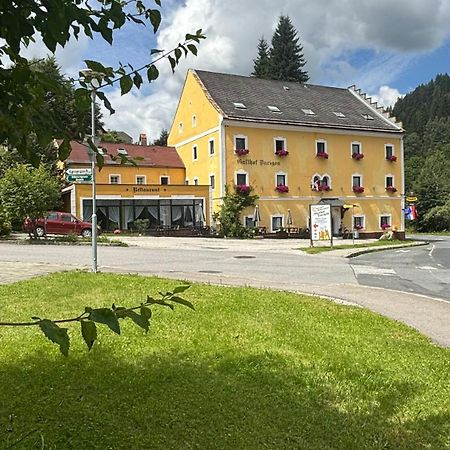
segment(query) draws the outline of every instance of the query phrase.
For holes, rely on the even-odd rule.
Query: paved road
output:
[[[426,239],[430,244],[426,246],[371,253],[354,258],[350,262],[359,283],[365,285],[416,293],[444,299],[450,302],[450,236],[439,237],[431,236],[413,236],[413,238]]]

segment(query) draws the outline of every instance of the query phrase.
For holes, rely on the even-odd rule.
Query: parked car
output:
[[[90,237],[92,234],[92,224],[89,222],[85,222],[77,218],[72,214],[64,212],[56,212],[52,211],[48,213],[46,217],[37,219],[35,227],[36,236],[41,237],[47,234],[56,234],[61,235],[76,234],[85,237]],[[30,233],[33,233],[33,225],[30,219],[28,217],[24,222],[24,230]]]

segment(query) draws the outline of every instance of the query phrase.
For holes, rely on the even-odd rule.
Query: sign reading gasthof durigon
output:
[[[310,205],[311,229],[311,240],[316,241],[331,240],[332,233],[331,224],[331,205]]]

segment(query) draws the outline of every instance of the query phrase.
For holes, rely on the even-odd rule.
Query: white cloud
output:
[[[372,96],[372,100],[376,102],[380,105],[386,107],[393,106],[399,97],[403,97],[403,94],[400,93],[398,89],[390,87],[386,85],[379,87],[378,94]]]
[[[270,0],[186,0],[180,4],[171,1],[172,10],[164,17],[163,26],[158,35],[157,47],[168,49],[184,39],[184,34],[202,28],[208,38],[200,44],[198,57],[190,56],[187,61],[182,61],[174,76],[165,60],[159,64],[161,79],[154,84],[155,92],[146,97],[141,94],[128,95],[122,99],[115,93],[111,99],[118,113],[105,121],[108,127],[123,129],[136,137],[140,131],[149,130],[152,137],[156,137],[162,127],[170,127],[187,68],[192,67],[207,70],[247,75],[252,71],[258,38],[263,35],[270,40],[280,14],[288,14],[297,30],[303,47],[311,82],[345,86],[356,84],[367,92],[378,92],[377,97],[386,105],[400,93],[394,88],[388,88],[392,83],[420,53],[440,46],[450,35],[450,2],[446,0],[395,0],[332,0],[317,2],[305,0],[281,0],[277,2]],[[355,53],[364,49],[371,55],[365,60]]]

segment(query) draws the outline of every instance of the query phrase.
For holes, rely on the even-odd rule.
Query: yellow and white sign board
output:
[[[311,241],[318,241],[331,240],[332,238],[331,205],[310,205],[311,229]]]

